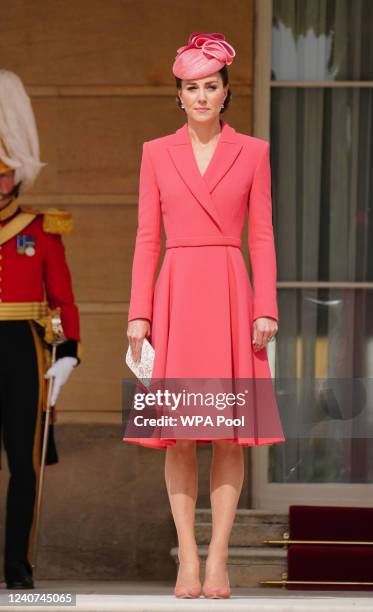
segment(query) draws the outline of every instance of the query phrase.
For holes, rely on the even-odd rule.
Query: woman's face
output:
[[[10,199],[1,199],[1,195],[11,192],[14,186],[14,170],[5,174],[0,174],[0,209],[5,207],[8,203]]]
[[[182,80],[182,86],[178,93],[181,100],[184,105],[184,110],[189,118],[201,123],[208,122],[218,117],[221,111],[221,107],[227,94],[228,88],[228,84],[224,87],[221,73],[217,72],[197,80]]]

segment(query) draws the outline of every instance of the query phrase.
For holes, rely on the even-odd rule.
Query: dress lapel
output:
[[[212,191],[234,163],[242,148],[242,144],[239,139],[235,130],[227,123],[223,120],[221,120],[222,129],[220,138],[216,148],[208,166],[202,177],[197,164],[189,135],[187,122],[175,132],[172,143],[167,145],[168,150],[175,166],[180,175],[190,190],[221,230],[224,231],[224,227],[216,206],[211,195]]]

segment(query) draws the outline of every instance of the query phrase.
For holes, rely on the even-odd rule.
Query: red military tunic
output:
[[[60,211],[39,211],[21,206],[13,216],[0,222],[0,304],[13,303],[48,302],[50,308],[60,308],[62,326],[66,340],[80,341],[79,311],[75,303],[70,272],[65,257],[65,250],[60,233],[63,233],[63,222],[58,216]],[[20,245],[23,239],[30,247],[21,253]]]

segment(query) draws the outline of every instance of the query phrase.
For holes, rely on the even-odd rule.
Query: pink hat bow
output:
[[[231,65],[236,54],[235,50],[225,39],[224,34],[218,33],[193,32],[189,37],[187,44],[177,49],[177,55],[172,68],[174,75],[183,79],[193,79],[202,78],[219,70],[225,65]]]

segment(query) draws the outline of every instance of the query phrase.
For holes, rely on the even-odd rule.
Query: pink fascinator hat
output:
[[[225,36],[220,33],[215,33],[193,32],[189,37],[187,45],[181,47],[177,50],[177,54],[172,69],[174,75],[179,78],[189,80],[203,78],[211,74],[220,70],[223,66],[232,64],[234,58],[236,53],[233,47],[225,41]]]

